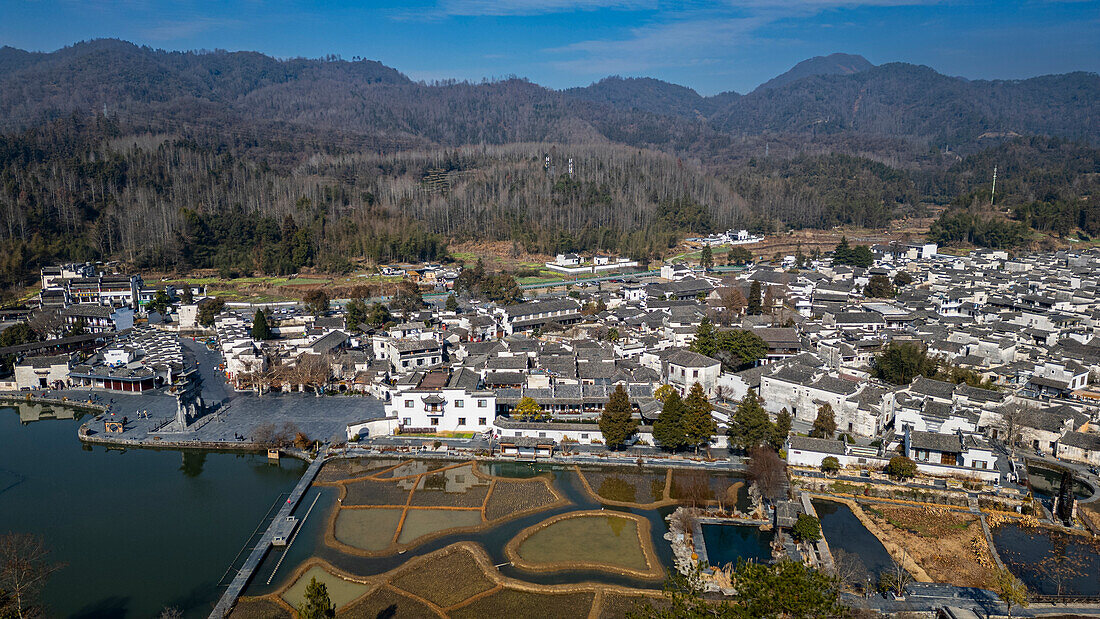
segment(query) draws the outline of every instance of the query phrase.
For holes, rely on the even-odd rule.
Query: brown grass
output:
[[[559,619],[563,617],[587,617],[595,594],[591,592],[581,592],[561,594],[545,594],[506,588],[493,594],[477,599],[473,603],[450,611],[449,615],[457,619],[465,617],[476,619],[487,617],[522,617],[526,619]]]
[[[412,597],[404,595],[388,586],[383,586],[363,596],[348,606],[339,616],[346,617],[355,617],[372,618],[381,617],[410,618],[414,619],[430,617],[434,618],[442,616],[426,604]]]
[[[494,482],[485,507],[485,519],[491,521],[498,520],[551,507],[562,499],[554,493],[545,479],[535,478],[527,480],[498,479]]]
[[[469,551],[457,546],[449,553],[432,561],[424,563],[422,567],[398,575],[392,582],[394,586],[425,599],[442,608],[447,608],[497,586],[483,574],[480,567]]]
[[[899,506],[877,504],[870,507],[864,507],[865,512],[889,538],[902,547],[928,574],[934,581],[963,586],[987,588],[992,585],[995,574],[994,563],[985,544],[981,525],[977,515],[953,510]]]
[[[282,606],[276,602],[263,598],[257,598],[251,599],[245,598],[241,598],[236,604],[229,616],[232,619],[252,619],[291,618],[293,615]]]

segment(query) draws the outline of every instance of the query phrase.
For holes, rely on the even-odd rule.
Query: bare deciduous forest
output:
[[[1088,146],[1099,97],[1081,96],[1100,89],[1095,74],[1073,74],[1013,82],[969,83],[909,65],[882,65],[851,75],[811,75],[751,93],[701,97],[689,89],[653,80],[608,79],[583,89],[555,92],[520,79],[481,83],[416,83],[374,61],[280,60],[252,53],[182,53],[157,51],[118,41],[92,41],[47,54],[0,48],[0,112],[0,288],[9,290],[33,279],[41,265],[62,260],[120,259],[140,268],[286,274],[307,266],[332,272],[347,271],[356,261],[445,260],[448,242],[475,239],[512,241],[519,249],[541,252],[605,250],[643,258],[658,257],[685,235],[741,227],[773,233],[792,228],[850,226],[885,227],[893,218],[948,210],[933,232],[943,242],[1025,243],[1029,229],[1055,234],[1100,234],[1100,215],[1095,200],[1100,152]],[[998,212],[982,210],[992,166],[999,165]],[[975,100],[972,89],[989,86],[995,94]]]

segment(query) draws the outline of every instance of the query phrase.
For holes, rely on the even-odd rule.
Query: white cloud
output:
[[[716,57],[728,58],[732,52],[758,42],[757,33],[766,26],[785,19],[810,17],[828,10],[864,6],[879,7],[935,4],[941,0],[726,0],[725,2],[691,10],[661,12],[651,24],[630,29],[624,37],[581,41],[547,50],[560,56],[549,63],[554,68],[582,75],[614,73],[639,73],[655,68],[692,66],[716,62]]]

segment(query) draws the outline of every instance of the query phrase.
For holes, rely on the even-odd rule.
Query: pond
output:
[[[891,569],[893,564],[892,559],[878,538],[867,529],[845,504],[833,501],[814,499],[812,504],[819,517],[823,535],[834,557],[846,554],[857,557],[862,564],[862,571],[873,578],[882,572]]]
[[[1054,469],[1040,466],[1029,460],[1027,468],[1029,483],[1037,496],[1048,499],[1057,494],[1061,484],[1062,472]],[[1092,489],[1088,484],[1075,477],[1073,487],[1073,492],[1077,498],[1086,498],[1092,496]]]
[[[1033,592],[1050,595],[1066,594],[1087,595],[1100,595],[1100,548],[1094,543],[1090,543],[1082,536],[1067,534],[1036,527],[1025,528],[1012,523],[993,528],[992,538],[1002,560]]]
[[[0,532],[32,533],[42,537],[54,561],[68,564],[51,577],[42,595],[51,615],[71,617],[152,617],[167,607],[177,607],[188,617],[206,617],[220,593],[217,583],[273,504],[297,482],[306,465],[290,458],[271,465],[263,455],[145,450],[111,450],[81,445],[76,436],[79,421],[62,409],[51,419],[40,411],[19,411],[19,407],[0,407]],[[21,423],[21,417],[43,420]]]
[[[706,548],[708,561],[711,566],[723,567],[729,564],[736,565],[740,559],[762,563],[768,563],[771,559],[770,543],[774,537],[774,533],[762,531],[756,525],[724,524],[701,524],[704,543]]]

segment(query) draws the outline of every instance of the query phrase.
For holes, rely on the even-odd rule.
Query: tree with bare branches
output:
[[[300,355],[295,364],[287,368],[287,377],[292,383],[311,388],[318,397],[322,394],[332,375],[330,359],[325,356],[305,353]]]
[[[59,311],[55,309],[40,309],[32,314],[28,320],[28,324],[32,330],[36,333],[43,339],[52,339],[61,337],[64,333],[65,329],[65,322]]]
[[[774,501],[783,497],[786,484],[786,466],[775,451],[766,445],[760,445],[750,450],[747,465],[747,476],[755,485],[763,498],[770,501]]]
[[[0,610],[0,616],[18,617],[22,619],[41,615],[41,610],[37,603],[37,596],[51,575],[64,567],[64,564],[51,562],[49,558],[49,553],[42,538],[32,534],[10,532],[0,536],[0,590],[8,596],[6,603]]]
[[[1019,441],[1024,421],[1034,415],[1035,411],[1034,406],[1019,402],[1012,402],[1001,408],[1000,413],[1000,421],[995,425],[999,433],[1003,433],[1003,441],[1010,451],[1014,457],[1016,445]]]

